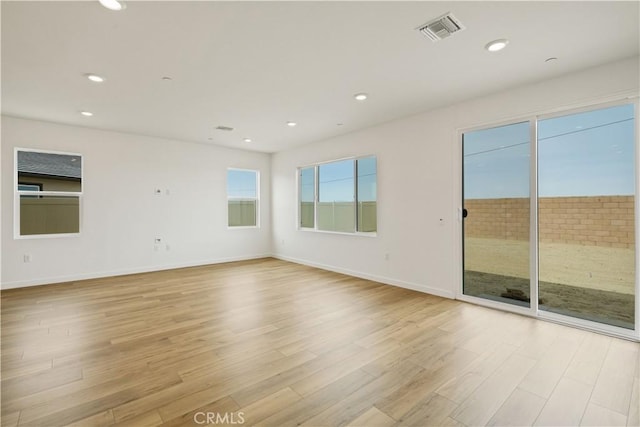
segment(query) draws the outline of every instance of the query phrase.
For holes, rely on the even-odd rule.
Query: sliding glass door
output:
[[[623,105],[551,118],[538,121],[539,290],[540,309],[630,329],[634,329],[635,311],[635,161],[634,105]]]
[[[463,184],[464,275],[463,293],[468,295],[520,306],[530,307],[530,248],[529,241],[530,219],[530,170],[530,132],[529,121],[504,126],[470,132],[463,135],[464,180]]]
[[[568,114],[560,114],[507,125],[465,132],[462,139],[463,169],[463,295],[526,308],[532,313],[589,326],[600,324],[600,328],[617,327],[619,331],[635,329],[637,303],[635,229],[636,159],[635,104],[625,104]]]

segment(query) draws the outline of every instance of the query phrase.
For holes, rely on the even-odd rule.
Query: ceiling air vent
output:
[[[227,131],[233,131],[234,129],[233,127],[225,126],[220,125],[222,126],[216,126],[216,130]]]
[[[434,42],[448,37],[457,32],[464,30],[465,28],[450,12],[444,15],[428,22],[417,28],[417,30]]]

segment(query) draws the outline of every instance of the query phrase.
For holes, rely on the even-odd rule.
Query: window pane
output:
[[[257,200],[230,199],[228,202],[228,226],[256,226],[257,224],[256,220],[257,216]]]
[[[314,228],[314,212],[315,190],[315,167],[301,169],[300,174],[300,226],[307,228]]]
[[[463,222],[464,250],[464,273],[463,294],[515,305],[530,307],[530,165],[530,122],[520,123],[468,132],[463,135],[463,207],[468,213]]]
[[[25,151],[18,151],[17,155],[18,191],[48,191],[71,192],[82,192],[82,187],[81,181],[82,177],[82,157],[78,155],[72,155],[48,153]]]
[[[343,161],[325,164],[318,166],[319,192],[319,199],[317,215],[318,221],[317,229],[329,231],[355,232],[355,209],[354,186],[354,160]]]
[[[635,164],[634,105],[624,105],[542,120],[538,122],[539,212],[539,285],[540,309],[630,329],[634,329],[635,315]]]
[[[228,170],[227,177],[227,190],[228,198],[250,198],[254,199],[257,198],[257,173],[254,171]]]
[[[18,191],[41,191],[41,186],[37,184],[29,184],[19,183],[18,186]],[[36,196],[30,196],[33,197],[38,197]]]
[[[376,157],[367,157],[369,158],[357,159],[357,166],[358,208],[358,231],[363,232],[375,232],[377,228],[377,161]]]
[[[256,226],[258,214],[258,181],[258,173],[254,171],[237,170],[229,169],[227,173],[228,214],[228,226],[232,227],[237,226]]]
[[[79,233],[79,196],[62,197],[58,196],[45,196],[39,197],[20,195],[20,235],[60,234],[67,233]]]

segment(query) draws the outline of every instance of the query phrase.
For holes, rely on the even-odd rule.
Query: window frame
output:
[[[42,239],[53,238],[78,237],[83,233],[83,210],[84,178],[85,160],[83,155],[79,153],[28,148],[14,147],[14,160],[13,171],[14,181],[13,185],[14,201],[14,240]],[[19,182],[18,171],[18,152],[30,152],[63,155],[78,157],[81,159],[81,178],[80,176],[81,187],[79,192],[57,191],[31,191],[18,189]],[[42,234],[22,235],[20,231],[21,226],[20,221],[20,200],[21,196],[34,196],[40,198],[48,196],[53,196],[69,198],[74,197],[78,197],[78,232],[74,233],[58,233]]]
[[[260,187],[260,171],[256,169],[239,168],[233,167],[228,167],[226,170],[226,174],[225,178],[227,202],[226,205],[226,221],[227,229],[251,229],[260,228]],[[228,185],[229,183],[229,171],[253,172],[255,174],[256,186],[256,198],[238,197],[230,197]],[[229,202],[232,200],[249,200],[247,199],[255,200],[256,206],[256,225],[243,225],[235,226],[229,225]]]
[[[377,220],[376,223],[376,231],[366,232],[358,231],[358,215],[359,211],[358,198],[358,160],[375,157],[376,161],[376,213],[377,211],[378,196],[377,185],[378,179],[377,154],[367,154],[369,155],[356,156],[341,158],[320,162],[313,163],[302,166],[296,167],[297,205],[296,228],[299,231],[303,231],[332,234],[369,237],[377,237],[378,229]],[[354,232],[323,230],[318,228],[319,182],[319,166],[341,162],[349,160],[353,162],[353,175],[354,187],[353,191],[354,197]],[[314,227],[302,227],[301,222],[302,215],[301,208],[302,197],[301,174],[303,169],[314,169]]]

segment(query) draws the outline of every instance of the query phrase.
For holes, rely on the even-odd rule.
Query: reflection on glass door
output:
[[[539,263],[539,309],[630,329],[634,329],[635,297],[635,249],[634,210],[635,202],[634,105],[624,105],[538,121]]]
[[[530,194],[530,130],[529,121],[504,126],[465,133],[463,137],[463,225],[464,265],[463,294],[528,307],[530,306]]]

